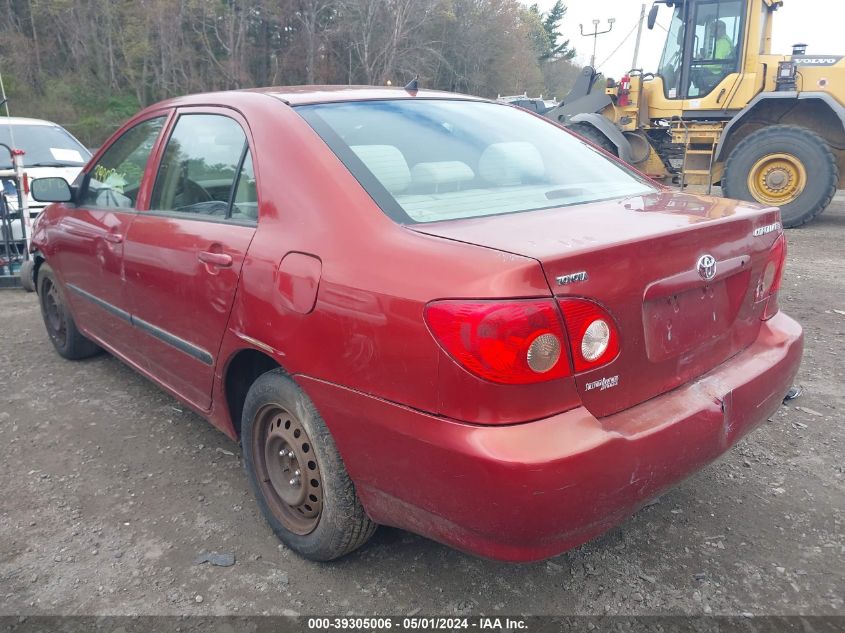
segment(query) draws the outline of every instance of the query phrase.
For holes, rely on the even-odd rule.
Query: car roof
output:
[[[170,99],[155,104],[150,108],[175,107],[193,105],[225,104],[237,99],[238,95],[263,94],[277,99],[292,106],[320,103],[406,99],[443,99],[473,101],[488,101],[479,97],[435,90],[420,90],[413,92],[395,87],[329,85],[305,85],[301,86],[280,86],[256,88],[187,95]]]
[[[20,117],[0,117],[0,125],[38,125],[60,127],[58,124],[48,121],[39,119]]]
[[[475,101],[483,101],[481,98],[462,94],[433,90],[420,90],[411,92],[399,87],[361,86],[347,86],[326,85],[322,86],[297,86],[264,88],[256,90],[283,100],[291,105],[295,105],[347,101],[398,99],[451,99]]]

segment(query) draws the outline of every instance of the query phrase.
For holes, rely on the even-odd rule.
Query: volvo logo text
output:
[[[697,265],[698,272],[702,279],[709,281],[715,277],[717,264],[716,260],[712,255],[706,254],[699,258]]]

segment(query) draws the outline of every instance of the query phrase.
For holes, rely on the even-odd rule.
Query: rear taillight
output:
[[[773,317],[779,310],[778,293],[780,288],[786,257],[786,245],[785,236],[781,234],[771,248],[756,289],[755,298],[758,303],[765,300],[766,304],[761,319],[767,320]]]
[[[564,351],[565,334],[554,301],[549,300],[476,301],[449,300],[433,302],[426,307],[425,319],[433,334],[445,351],[461,365],[476,375],[493,382],[508,384],[527,384],[548,381],[570,375],[570,367]]]
[[[584,299],[566,298],[559,301],[572,351],[573,364],[576,372],[583,372],[605,364],[613,360],[619,354],[619,332],[614,320],[606,310],[594,302]]]

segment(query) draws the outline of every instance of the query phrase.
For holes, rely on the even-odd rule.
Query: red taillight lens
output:
[[[547,381],[569,375],[569,365],[565,352],[565,335],[554,301],[550,300],[479,301],[450,300],[434,302],[426,306],[425,319],[438,342],[458,363],[473,373],[492,382],[508,384],[527,384]]]
[[[583,299],[566,298],[559,301],[572,351],[573,361],[576,373],[596,368],[614,359],[619,353],[619,338],[618,329],[611,315],[599,305],[591,301]]]
[[[772,246],[762,274],[757,284],[756,297],[757,302],[766,301],[766,305],[761,318],[767,320],[773,317],[779,310],[778,294],[780,287],[785,264],[787,250],[785,237],[782,233]]]

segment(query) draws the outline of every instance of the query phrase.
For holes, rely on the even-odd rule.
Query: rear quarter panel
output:
[[[294,110],[269,97],[263,97],[246,112],[255,137],[260,208],[260,223],[247,255],[223,353],[228,358],[251,339],[272,350],[275,358],[291,374],[308,376],[427,411],[475,419],[480,408],[472,403],[494,391],[499,395],[485,414],[491,422],[533,419],[562,409],[561,391],[574,394],[574,388],[545,389],[547,396],[537,399],[537,388],[495,386],[468,374],[443,353],[424,324],[424,304],[437,298],[479,298],[551,296],[540,266],[532,259],[421,234],[400,226],[385,216],[345,167]],[[321,272],[314,311],[304,314],[292,309],[279,289],[291,286],[278,269],[283,258],[292,251],[319,258]],[[444,371],[458,375],[464,388],[462,392],[438,398],[438,376]]]

